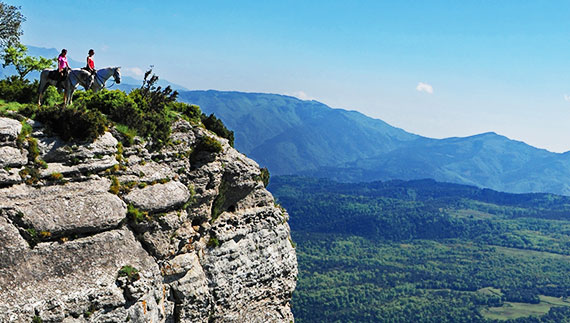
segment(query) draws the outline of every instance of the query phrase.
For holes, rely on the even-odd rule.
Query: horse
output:
[[[90,89],[97,92],[105,87],[105,82],[113,75],[115,83],[120,84],[121,81],[120,76],[120,67],[109,67],[97,70],[95,74],[92,74],[84,69],[72,69],[64,83],[65,94],[64,95],[64,106],[72,103],[73,92],[74,92],[78,84],[82,85],[86,90]],[[57,81],[49,78],[49,73],[54,71],[52,70],[44,70],[40,75],[40,83],[39,90],[38,105],[41,105],[41,99],[43,93],[49,84],[56,85]]]
[[[94,81],[91,88],[94,92],[98,92],[100,90],[105,87],[105,83],[112,75],[116,84],[120,84],[121,80],[120,67],[109,67],[97,70],[94,76]]]
[[[64,106],[71,103],[71,99],[74,91],[78,84],[81,84],[86,90],[92,87],[94,82],[93,76],[87,71],[83,69],[71,69],[68,74],[68,76],[63,83],[64,91]],[[41,101],[43,94],[49,85],[57,85],[58,81],[49,76],[51,75],[58,74],[57,70],[45,69],[40,73],[40,79],[38,91],[38,105],[41,106]]]

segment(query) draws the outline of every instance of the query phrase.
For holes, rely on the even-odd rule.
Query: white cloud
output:
[[[135,77],[140,77],[144,76],[144,73],[142,69],[138,67],[127,67],[122,69],[125,73],[127,75]]]
[[[299,99],[304,100],[315,100],[315,98],[308,95],[305,92],[301,91],[295,91],[297,92],[290,93],[286,93],[286,95],[293,96]]]
[[[420,81],[416,87],[416,90],[420,92],[425,92],[429,94],[433,94],[434,91],[432,86],[429,84],[421,82]]]
[[[570,102],[570,95],[566,94],[563,95],[565,101]]]

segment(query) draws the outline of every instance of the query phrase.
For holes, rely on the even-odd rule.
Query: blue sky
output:
[[[206,1],[165,1],[3,0],[8,3],[20,6],[26,18],[22,40],[25,44],[58,49],[67,48],[72,59],[83,61],[89,48],[95,48],[97,67],[122,65],[124,73],[135,76],[151,65],[160,77],[193,89],[210,89],[287,94],[306,99],[316,99],[333,107],[357,110],[414,133],[437,138],[472,135],[490,130],[550,151],[562,152],[570,150],[570,46],[569,1]]]

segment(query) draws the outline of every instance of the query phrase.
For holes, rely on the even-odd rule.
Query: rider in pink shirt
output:
[[[61,89],[63,81],[67,78],[68,72],[70,68],[66,57],[67,51],[66,49],[63,49],[58,57],[58,66],[59,78],[57,87]]]
[[[69,67],[68,62],[66,56],[67,51],[66,49],[62,49],[62,51],[58,58],[58,70],[60,73],[63,72],[64,69],[68,69]]]

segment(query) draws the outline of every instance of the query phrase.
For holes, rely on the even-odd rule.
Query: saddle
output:
[[[48,72],[48,78],[52,80],[59,81],[61,79],[61,75],[57,70],[53,70]]]

